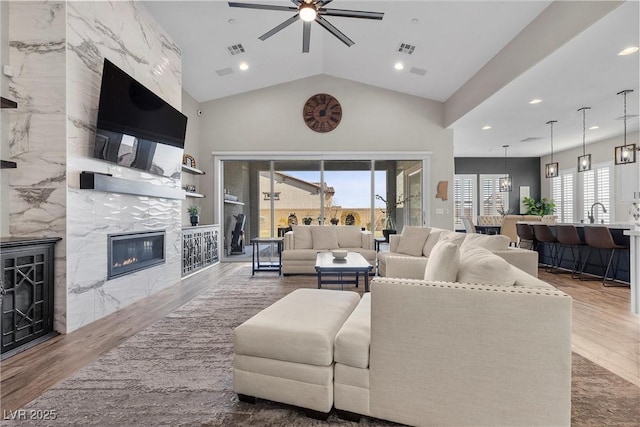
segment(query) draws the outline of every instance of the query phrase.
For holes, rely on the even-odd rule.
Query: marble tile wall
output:
[[[9,6],[9,61],[15,72],[9,83],[9,96],[18,103],[18,109],[7,112],[9,152],[12,160],[17,162],[17,168],[9,171],[9,232],[11,236],[28,237],[63,237],[56,247],[54,326],[56,330],[66,331],[66,225],[66,146],[65,123],[66,119],[65,96],[65,32],[66,8],[64,2],[26,2],[10,1]]]
[[[181,201],[157,198],[79,190],[79,173],[85,170],[108,173],[126,179],[151,182],[158,185],[180,187],[180,181],[114,165],[91,157],[94,136],[103,60],[107,58],[179,110],[181,105],[181,52],[139,2],[117,1],[10,2],[10,32],[11,62],[17,71],[11,83],[12,94],[22,107],[12,120],[10,134],[12,156],[17,156],[21,164],[11,182],[11,235],[16,236],[59,236],[64,238],[58,245],[56,285],[55,328],[62,332],[70,332],[179,281],[181,269]],[[107,234],[147,230],[166,230],[166,264],[107,281]]]

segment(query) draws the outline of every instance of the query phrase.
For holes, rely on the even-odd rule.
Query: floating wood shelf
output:
[[[0,97],[0,107],[3,108],[17,108],[17,102],[11,100],[3,97]]]
[[[186,191],[185,193],[186,197],[195,198],[205,198],[205,195],[199,193]]]
[[[184,164],[182,164],[182,171],[193,174],[199,175],[203,175],[206,173],[205,172],[199,169],[188,166]]]
[[[146,182],[135,181],[114,177],[110,175],[93,172],[82,171],[80,175],[80,189],[90,189],[98,191],[154,197],[172,199],[185,199],[185,192],[183,189],[162,186]]]
[[[12,161],[0,160],[0,169],[10,169],[15,168],[17,167],[17,163]]]

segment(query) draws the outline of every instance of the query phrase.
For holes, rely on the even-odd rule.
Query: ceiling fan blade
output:
[[[370,19],[381,20],[383,19],[384,13],[380,12],[361,11],[353,10],[329,9],[321,9],[317,12],[321,15],[345,17]]]
[[[297,14],[283,22],[266,33],[259,37],[259,39],[263,41],[272,36],[283,29],[295,22],[299,19],[299,14]]]
[[[316,18],[316,22],[319,24],[349,47],[356,43],[353,41],[326,20],[319,15]]]
[[[322,7],[332,2],[334,0],[321,0],[316,3],[316,4],[318,8]]]
[[[257,9],[268,10],[285,11],[289,12],[290,11],[296,11],[299,9],[296,7],[285,6],[267,5],[251,3],[250,3],[227,2],[230,7]]]
[[[303,21],[303,45],[302,52],[304,53],[308,53],[309,51],[310,42],[311,22]]]
[[[292,3],[296,5],[296,7],[300,5],[300,1],[296,0],[291,0]]]

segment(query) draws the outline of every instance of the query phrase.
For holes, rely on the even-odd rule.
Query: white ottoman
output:
[[[234,332],[234,356],[233,389],[239,396],[240,400],[253,403],[257,397],[305,408],[308,416],[326,420],[333,405],[333,357],[335,336],[360,300],[358,293],[333,290],[298,289],[257,314],[236,328]]]

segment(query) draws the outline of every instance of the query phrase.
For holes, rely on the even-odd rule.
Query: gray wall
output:
[[[509,207],[513,209],[514,214],[519,214],[519,186],[530,186],[530,196],[539,200],[541,192],[540,185],[541,179],[540,170],[540,158],[536,157],[528,157],[526,158],[508,158],[508,171],[512,178],[512,191],[509,198]],[[499,158],[455,158],[455,174],[505,174],[505,160],[503,156]]]

